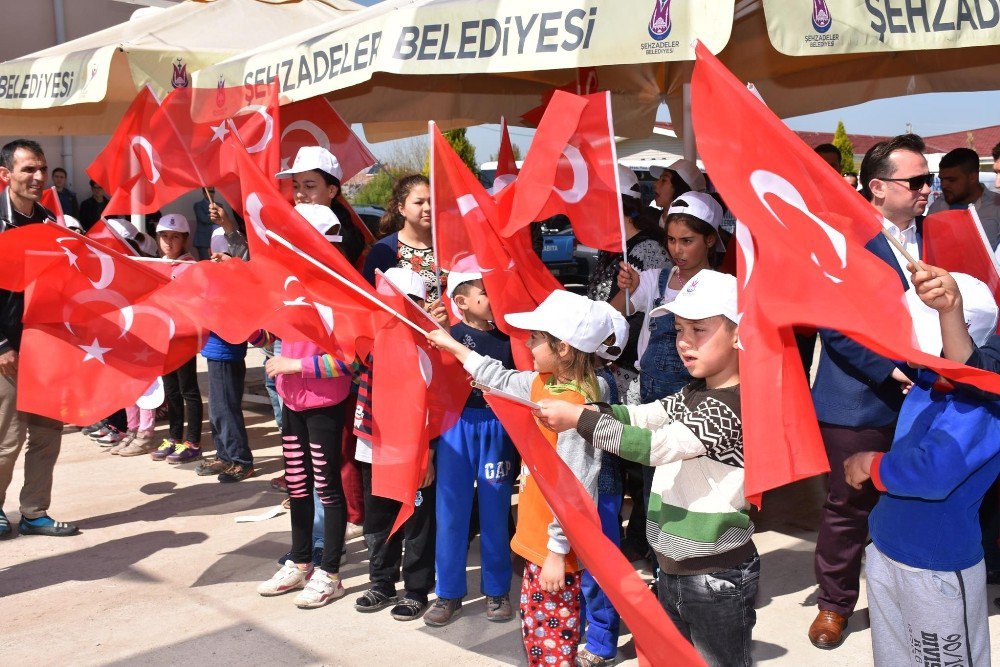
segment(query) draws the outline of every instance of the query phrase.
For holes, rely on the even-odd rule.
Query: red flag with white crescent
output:
[[[519,168],[514,153],[505,117],[501,119],[500,141],[494,183],[490,192],[495,196],[507,186],[515,181],[519,172]]]
[[[621,252],[623,247],[623,223],[621,197],[619,192],[617,156],[608,92],[579,96],[557,90],[548,105],[525,158],[514,186],[505,188],[498,196],[502,209],[510,212],[501,231],[507,237],[533,222],[561,214],[569,218],[577,238],[585,245],[612,252]]]
[[[26,249],[20,264],[25,291],[24,330],[19,358],[18,389],[18,409],[75,424],[91,423],[137,400],[156,378],[172,370],[198,352],[204,331],[153,298],[169,280],[125,257],[72,232],[53,225],[32,225],[0,234],[0,253],[5,255],[14,246]],[[4,280],[3,287],[14,286]]]
[[[920,352],[897,272],[863,246],[882,231],[882,219],[875,209],[833,171],[699,42],[692,84],[692,111],[699,152],[726,203],[757,240],[753,270],[745,290],[753,289],[753,306],[767,317],[741,324],[740,336],[749,351],[757,339],[767,339],[771,356],[791,346],[787,338],[777,344],[775,328],[784,336],[795,325],[834,329],[885,358],[915,362],[956,381],[1000,394],[1000,376]],[[823,449],[816,430],[809,428],[788,450],[783,430],[797,423],[815,423],[815,412],[804,387],[804,370],[786,357],[779,384],[770,384],[769,393],[782,395],[784,420],[774,420],[772,401],[765,406],[751,400],[744,403],[743,417],[746,460],[746,492],[749,497],[795,480],[796,458],[802,453],[816,458]],[[754,141],[731,142],[732,136],[754,136]],[[789,372],[795,375],[795,383],[788,382]],[[753,392],[748,389],[744,394],[745,402]]]
[[[327,99],[318,96],[283,106],[281,110],[282,129],[280,138],[281,170],[289,168],[299,148],[304,146],[317,145],[327,149],[336,156],[343,172],[342,182],[346,182],[359,173],[374,165],[378,161],[364,143],[341,117]]]
[[[56,221],[61,226],[66,227],[64,212],[58,196],[58,192],[54,186],[44,190],[39,202],[43,206],[55,215]]]
[[[519,229],[509,238],[502,238],[498,232],[500,215],[497,204],[456,153],[436,126],[431,127],[432,155],[432,227],[436,256],[443,271],[477,272],[482,274],[496,325],[511,338],[515,361],[519,368],[532,368],[530,352],[524,344],[529,332],[511,327],[504,318],[507,313],[531,311],[554,290],[562,288],[531,248],[530,229]],[[453,322],[457,317],[456,312],[452,311]]]

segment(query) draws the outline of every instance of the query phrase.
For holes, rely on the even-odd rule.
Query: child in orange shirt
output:
[[[607,310],[587,298],[562,290],[553,293],[532,312],[508,314],[505,319],[511,326],[532,331],[526,345],[531,349],[535,371],[506,370],[500,362],[478,354],[456,341],[446,331],[437,330],[427,335],[431,342],[456,356],[477,383],[535,401],[555,397],[580,404],[606,400],[609,391],[606,382],[595,375],[595,353],[615,331]],[[577,653],[581,607],[580,577],[582,569],[558,521],[553,515],[533,478],[528,475],[520,492],[516,533],[511,542],[512,550],[526,559],[520,599],[523,639],[529,664],[572,667]],[[601,454],[572,430],[558,434],[542,428],[543,434],[596,501]]]

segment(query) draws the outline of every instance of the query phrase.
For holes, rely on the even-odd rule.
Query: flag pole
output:
[[[430,205],[432,246],[435,262],[435,272],[439,291],[438,298],[439,302],[443,297],[444,293],[444,287],[441,281],[441,259],[438,248],[437,221],[437,214],[436,199],[433,195],[433,190],[435,174],[435,152],[434,147],[435,139],[434,130],[437,128],[435,123],[432,119],[428,124],[429,154],[429,170],[431,189]]]
[[[883,235],[898,252],[906,259],[908,263],[912,264],[916,270],[921,270],[924,266],[908,252],[901,242],[900,242],[887,231],[883,226],[882,231]]]
[[[628,263],[628,253],[620,179],[618,169],[617,152],[611,107],[610,91],[605,91],[607,121],[609,129],[609,139],[613,162],[618,215],[622,242],[623,260]],[[630,290],[625,288],[625,315],[629,317],[632,313],[630,294]]]
[[[383,310],[392,315],[422,335],[426,335],[426,331],[396,311],[379,299],[375,297],[301,250],[282,237],[267,229],[266,236],[299,255],[308,262],[321,270],[349,289],[359,294]]]

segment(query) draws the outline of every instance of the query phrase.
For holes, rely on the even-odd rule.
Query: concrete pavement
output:
[[[351,603],[367,586],[366,552],[361,538],[349,542],[349,562],[341,569],[348,596],[320,610],[305,611],[294,608],[291,595],[267,599],[256,595],[255,586],[276,571],[275,559],[288,549],[290,538],[287,512],[266,521],[236,524],[233,517],[260,513],[280,503],[283,496],[269,489],[268,480],[281,471],[280,447],[273,420],[265,411],[247,410],[248,428],[257,459],[258,474],[240,483],[227,485],[194,475],[194,464],[175,466],[152,461],[148,456],[125,459],[110,455],[79,433],[66,434],[57,470],[52,515],[59,520],[78,522],[83,534],[70,538],[20,537],[0,542],[0,663],[7,665],[54,664],[95,665],[255,664],[326,665],[523,665],[518,623],[494,624],[484,620],[484,600],[477,592],[468,598],[459,620],[444,628],[430,629],[421,622],[398,623],[385,612],[358,614]],[[804,636],[816,610],[812,561],[816,516],[823,493],[820,480],[809,480],[767,496],[756,542],[762,554],[762,573],[754,647],[755,660],[766,665],[864,665],[872,662],[865,600],[863,596],[844,645],[835,651],[818,651]],[[19,519],[16,501],[22,479],[19,465],[5,507],[13,523]],[[469,558],[469,591],[478,591],[478,539]],[[621,642],[624,664],[637,665],[631,637],[624,632]],[[1000,645],[1000,623],[991,604],[993,645]],[[517,591],[521,581],[515,575],[511,589]]]

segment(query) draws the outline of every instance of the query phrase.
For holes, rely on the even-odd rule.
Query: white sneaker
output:
[[[349,541],[361,536],[362,536],[363,532],[363,527],[359,525],[348,522],[346,526],[344,541]]]
[[[257,590],[260,595],[269,597],[283,594],[292,590],[303,588],[313,573],[313,567],[310,563],[307,569],[303,570],[290,560],[287,560],[280,570],[268,580],[260,584]]]
[[[317,568],[306,586],[296,597],[294,602],[297,607],[304,609],[311,609],[321,607],[336,599],[341,597],[345,594],[345,590],[338,575],[331,575]]]

